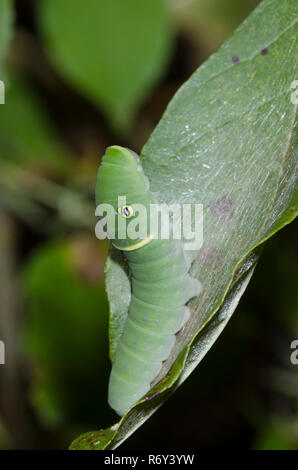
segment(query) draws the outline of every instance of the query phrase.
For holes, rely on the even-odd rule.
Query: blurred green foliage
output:
[[[256,443],[253,447],[254,449],[263,450],[297,450],[297,439],[293,438],[293,436],[289,429],[285,426],[284,430],[282,424],[279,419],[278,421],[268,425],[268,427],[264,429],[263,434],[260,435]]]
[[[164,0],[150,0],[150,2],[141,2],[137,0],[84,0],[67,0],[60,2],[44,0],[40,4],[40,23],[48,51],[59,71],[72,83],[102,108],[117,132],[126,132],[131,129],[137,109],[151,90],[164,69],[168,60],[171,41],[170,19]]]
[[[33,364],[31,396],[36,410],[47,426],[69,423],[76,420],[82,412],[86,420],[98,415],[98,411],[93,411],[93,399],[106,402],[106,383],[108,367],[106,357],[108,353],[107,328],[107,303],[103,283],[103,268],[106,251],[101,243],[97,243],[89,236],[84,235],[78,238],[49,243],[35,252],[27,264],[23,274],[24,289],[28,300],[28,314],[24,331],[25,351]]]
[[[236,0],[172,0],[174,7],[175,16],[185,34],[190,37],[192,41],[205,51],[208,55],[218,48],[222,43],[238,25],[243,20],[247,17],[252,10],[258,5],[259,1],[255,0],[242,1]]]
[[[0,130],[1,152],[0,158],[8,162],[12,162],[44,172],[51,172],[57,175],[66,171],[66,167],[72,164],[70,154],[58,139],[51,122],[37,96],[30,88],[21,77],[10,74],[10,76],[6,91],[6,99],[10,105],[1,108],[0,119]]]
[[[12,4],[11,0],[0,0],[0,76],[3,80],[4,75],[4,71],[3,62],[5,58],[6,50],[7,47],[11,38],[11,29],[13,18],[13,13]]]

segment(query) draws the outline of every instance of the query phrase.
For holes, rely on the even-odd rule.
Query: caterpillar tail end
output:
[[[114,410],[116,414],[122,418],[125,414],[127,410],[121,409],[115,409],[110,402],[109,400],[108,402],[109,406]]]
[[[121,417],[123,417],[130,407],[131,405],[126,404],[125,406],[119,399],[121,395],[121,391],[120,389],[117,395],[118,395],[118,397],[113,394],[109,393],[111,392],[109,391],[108,399],[108,403],[111,408]]]
[[[121,417],[140,399],[148,392],[150,388],[150,384],[133,384],[122,380],[112,371],[110,379],[108,394],[108,403],[113,410]]]

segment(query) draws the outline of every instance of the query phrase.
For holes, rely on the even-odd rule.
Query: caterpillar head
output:
[[[132,250],[142,246],[149,240],[148,227],[149,229],[149,218],[150,200],[149,183],[143,172],[139,157],[133,152],[125,148],[118,146],[112,146],[107,149],[98,171],[96,187],[96,202],[97,206],[107,204],[112,208],[106,212],[104,220],[106,225],[108,236],[116,247],[122,250]],[[113,230],[109,230],[112,226]]]

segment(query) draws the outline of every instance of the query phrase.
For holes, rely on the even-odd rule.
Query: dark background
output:
[[[48,58],[38,25],[37,2],[18,0],[15,4],[15,32],[7,57],[7,67],[12,86],[7,98],[0,136],[0,318],[0,338],[6,343],[6,366],[0,366],[0,449],[64,449],[82,432],[107,427],[118,419],[106,403],[107,385],[110,366],[108,356],[108,309],[104,287],[103,268],[108,244],[96,240],[93,196],[96,171],[105,147],[112,144],[125,145],[139,152],[157,123],[173,94],[198,66],[219,46],[259,2],[251,0],[173,0],[173,45],[159,78],[139,107],[134,124],[126,134],[112,126],[101,110],[57,71]],[[293,223],[267,243],[254,276],[231,321],[204,360],[186,382],[155,415],[122,445],[122,449],[223,449],[228,448],[287,449],[298,448],[298,367],[290,364],[291,342],[298,337],[297,304],[297,227]],[[31,144],[32,154],[16,144],[20,135],[25,135]],[[38,108],[38,130],[30,113]],[[69,216],[69,207],[76,209]],[[44,155],[39,150],[46,147]]]

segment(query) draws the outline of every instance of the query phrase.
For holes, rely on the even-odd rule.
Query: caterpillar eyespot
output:
[[[120,215],[125,218],[131,218],[134,214],[133,208],[131,206],[127,205],[120,207],[118,209],[119,216]]]
[[[199,294],[201,287],[200,282],[189,275],[190,259],[185,254],[182,241],[173,239],[158,239],[148,235],[138,240],[120,239],[116,233],[112,242],[115,247],[123,252],[128,264],[131,276],[131,300],[127,318],[118,344],[109,382],[108,400],[111,407],[121,416],[135,403],[149,391],[162,366],[163,361],[168,359],[176,340],[175,336],[184,326],[190,315],[189,309],[186,305],[189,300]],[[127,149],[117,146],[107,148],[101,164],[96,186],[96,204],[111,203],[114,211],[124,218],[131,218],[135,214],[130,204],[119,208],[114,205],[119,196],[126,196],[126,200],[145,206],[148,210],[153,197],[150,191],[149,183],[143,172],[139,157]]]

